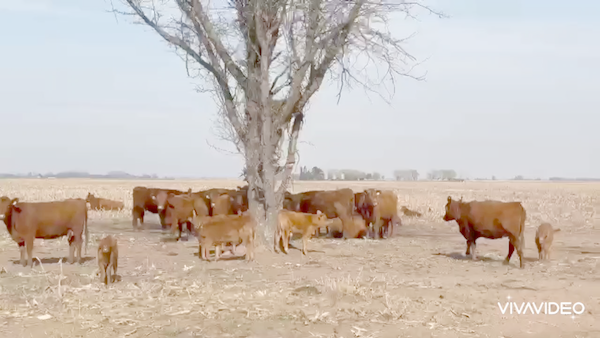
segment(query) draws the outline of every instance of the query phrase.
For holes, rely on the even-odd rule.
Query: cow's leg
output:
[[[26,251],[25,242],[23,241],[21,242],[19,242],[18,245],[20,253],[20,264],[25,267],[26,265],[26,261],[25,259],[26,255]]]
[[[509,245],[508,254],[506,258],[503,263],[504,265],[508,265],[515,249],[515,246],[513,245],[513,241],[511,238],[509,241]]]
[[[166,208],[165,210],[159,211],[159,213],[160,223],[163,229],[168,229],[168,225],[167,225],[165,220],[166,218]],[[171,219],[172,223],[174,223],[173,220],[172,221]]]
[[[290,235],[293,233],[286,231],[284,231],[282,241],[283,239],[283,252],[286,254],[288,254],[289,245]]]
[[[102,282],[103,283],[107,284],[107,276],[106,269],[107,269],[106,265],[102,264],[100,265],[99,266],[100,274],[100,278]]]
[[[112,264],[108,263],[106,266],[105,278],[104,283],[108,285],[108,284],[112,283],[112,277],[113,279],[112,270]]]
[[[221,244],[215,246],[215,261],[218,261],[220,257],[221,253]]]
[[[471,256],[472,260],[476,260],[477,259],[476,248],[476,239],[473,239],[471,242]]]
[[[143,225],[143,222],[144,210],[139,207],[135,206],[134,206],[132,210],[132,226],[134,230],[138,230],[138,218]]]
[[[517,241],[518,241],[516,247],[517,253],[519,257],[520,263],[520,268],[523,269],[524,267],[523,249],[524,243],[524,237],[522,234]]]
[[[81,237],[80,238],[76,243],[76,245],[78,261],[79,264],[83,264],[82,249],[82,245],[83,241]]]
[[[27,251],[28,261],[27,259],[27,264],[31,267],[33,268],[32,258],[32,254],[34,238],[32,235],[30,238],[25,239],[25,247]]]
[[[308,233],[302,237],[302,251],[303,255],[307,255],[307,244],[309,239],[310,233]]]

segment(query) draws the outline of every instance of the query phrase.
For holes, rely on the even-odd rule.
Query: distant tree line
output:
[[[352,169],[332,169],[327,171],[327,173],[322,169],[316,166],[311,169],[309,169],[305,166],[300,168],[300,173],[295,175],[293,179],[302,181],[307,180],[324,180],[347,181],[372,180],[376,181],[385,179],[385,176],[377,172],[370,173]]]

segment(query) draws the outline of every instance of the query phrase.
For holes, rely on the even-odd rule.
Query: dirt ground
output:
[[[204,262],[197,257],[198,245],[196,238],[176,243],[164,241],[156,215],[147,216],[148,231],[134,233],[130,224],[131,190],[136,185],[198,190],[213,187],[235,187],[243,183],[235,181],[118,181],[95,180],[0,180],[0,194],[19,198],[25,202],[87,196],[88,190],[100,196],[125,201],[126,210],[119,212],[90,212],[90,240],[84,265],[58,263],[68,255],[67,239],[35,240],[34,255],[42,262],[31,269],[18,265],[19,251],[4,229],[0,233],[0,336],[5,337],[304,337],[444,337],[600,337],[600,268],[600,218],[600,183],[495,182],[409,183],[387,182],[325,182],[295,183],[294,191],[349,187],[357,191],[370,186],[398,192],[399,203],[424,214],[421,218],[402,217],[403,225],[394,238],[382,240],[313,239],[309,243],[309,254],[304,258],[296,248],[288,254],[259,253],[251,264],[234,257],[218,262]],[[522,200],[528,214],[526,225],[526,267],[520,270],[516,253],[508,266],[501,264],[508,250],[508,239],[490,240],[478,239],[479,261],[464,258],[465,242],[455,222],[445,223],[442,218],[447,195],[469,199]],[[116,235],[119,245],[119,282],[106,287],[95,277],[97,241],[106,234]],[[524,302],[582,302],[586,310],[580,315],[501,313],[498,302],[503,306],[508,298],[519,306]],[[536,226],[546,220],[562,230],[556,234],[551,262],[538,262],[534,239]]]

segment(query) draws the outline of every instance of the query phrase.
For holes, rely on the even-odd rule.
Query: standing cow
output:
[[[182,191],[169,189],[151,188],[142,187],[138,186],[133,189],[132,225],[134,230],[138,230],[138,218],[141,224],[140,228],[142,228],[144,223],[144,218],[145,210],[159,215],[161,225],[164,229],[168,228],[165,222],[167,198],[170,193],[176,195],[185,194]]]
[[[31,203],[19,202],[18,198],[10,199],[3,196],[0,200],[0,209],[3,214],[3,219],[9,233],[20,249],[20,261],[23,266],[32,266],[32,251],[35,238],[52,239],[67,236],[69,247],[69,253],[68,262],[73,264],[75,251],[77,251],[78,262],[82,264],[81,246],[83,241],[82,236],[85,230],[85,253],[87,254],[88,233],[87,224],[87,207],[85,199],[71,199],[60,201]],[[28,258],[25,262],[25,251],[27,251]]]
[[[394,227],[402,225],[401,220],[398,214],[398,197],[393,191],[372,189],[367,189],[363,191],[355,194],[355,207],[358,213],[362,215],[367,224],[372,224],[374,238],[378,238],[391,237],[394,232]]]
[[[461,233],[466,240],[467,247],[466,251],[466,255],[471,254],[472,259],[476,260],[476,240],[481,237],[491,239],[497,239],[505,237],[509,237],[509,245],[508,254],[503,264],[509,264],[510,258],[516,248],[520,261],[520,268],[524,268],[523,254],[524,244],[524,231],[526,216],[526,211],[520,202],[504,202],[489,200],[464,202],[462,200],[453,200],[449,195],[445,209],[444,221],[450,221],[454,220],[458,223]]]

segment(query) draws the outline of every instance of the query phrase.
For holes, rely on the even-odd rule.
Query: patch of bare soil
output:
[[[307,258],[296,248],[288,254],[257,253],[255,263],[231,256],[220,262],[203,262],[198,257],[198,241],[194,238],[180,242],[165,241],[155,215],[147,217],[151,229],[133,233],[128,213],[91,213],[90,229],[91,239],[83,265],[65,263],[68,250],[66,239],[35,241],[34,256],[40,258],[33,269],[20,267],[18,247],[4,230],[0,235],[0,336],[7,337],[371,337],[600,337],[600,294],[599,290],[600,226],[596,219],[598,184],[576,185],[545,183],[418,183],[370,182],[368,186],[392,189],[398,193],[401,204],[424,214],[421,218],[402,217],[404,225],[391,240],[346,240],[321,238],[310,240]],[[468,199],[522,200],[528,212],[524,269],[519,269],[516,253],[508,266],[501,264],[508,250],[508,240],[478,240],[478,261],[464,257],[465,243],[455,224],[441,221],[447,195]],[[137,182],[110,183],[89,180],[53,183],[37,180],[0,181],[0,194],[34,200],[32,190],[49,195],[60,186],[72,196],[98,190],[131,204],[126,194]],[[106,233],[115,236],[119,244],[119,281],[107,287],[95,276],[97,243]],[[580,302],[585,305],[584,313],[573,316],[558,314],[502,314],[498,302],[503,308],[508,300],[515,303]],[[534,240],[535,229],[543,219],[562,229],[556,236],[551,262],[538,262]],[[313,189],[317,186],[364,188],[366,183],[318,183],[296,185],[296,191]],[[178,181],[165,186],[200,188],[226,184],[204,181]],[[151,181],[140,185],[159,186]],[[300,240],[291,244],[301,247]]]

